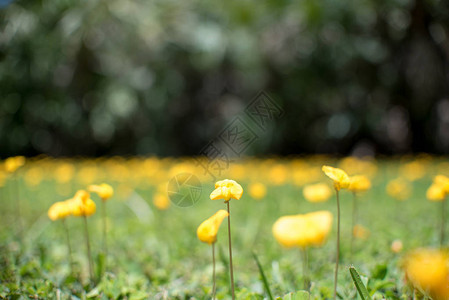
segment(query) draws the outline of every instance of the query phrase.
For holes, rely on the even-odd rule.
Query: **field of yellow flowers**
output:
[[[93,159],[75,158],[68,159],[12,157],[0,162],[0,298],[15,299],[346,299],[449,299],[449,268],[446,196],[449,191],[449,163],[445,158],[421,155],[406,157],[367,159],[318,156],[261,159],[249,158],[233,162],[216,177],[205,171],[200,160],[194,158],[114,157]],[[180,178],[196,179],[194,186],[186,184]],[[186,202],[176,197],[185,195],[190,200]]]

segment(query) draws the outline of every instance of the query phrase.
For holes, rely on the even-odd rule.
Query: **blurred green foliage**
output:
[[[332,152],[366,154],[374,152],[390,153],[412,151],[447,152],[449,148],[449,106],[447,82],[449,49],[449,6],[447,1],[425,0],[302,1],[208,1],[204,0],[136,1],[103,0],[87,1],[60,0],[56,1],[14,1],[0,10],[0,131],[1,155],[46,153],[54,155],[156,154],[161,155],[194,155],[237,114],[241,112],[258,91],[265,90],[284,107],[286,114],[264,133],[251,153],[265,153]]]

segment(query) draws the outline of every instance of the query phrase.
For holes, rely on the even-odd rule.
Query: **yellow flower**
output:
[[[30,187],[36,187],[40,184],[43,179],[43,175],[44,175],[41,169],[37,167],[34,167],[29,169],[25,172],[24,177],[25,183]]]
[[[278,219],[272,227],[272,231],[275,238],[281,245],[288,248],[293,247],[321,246],[323,244],[331,229],[332,223],[332,214],[328,211],[319,211],[317,212],[301,215],[284,216]]]
[[[259,200],[265,197],[267,191],[265,185],[261,183],[257,182],[258,183],[252,183],[249,187],[249,193],[251,197],[257,200]]]
[[[439,185],[440,184],[433,183],[428,189],[426,193],[426,196],[428,200],[433,201],[442,201],[445,199],[446,195],[445,191],[443,186]]]
[[[217,212],[212,216],[200,224],[197,230],[197,235],[199,240],[205,243],[212,244],[216,242],[217,238],[217,233],[220,226],[224,218],[228,217],[229,215],[227,211],[223,210],[220,210]]]
[[[318,212],[313,212],[305,215],[309,226],[314,229],[315,232],[310,237],[309,241],[311,245],[316,246],[322,246],[330,232],[332,225],[332,213],[328,211],[316,211]]]
[[[26,160],[24,156],[17,156],[15,157],[10,157],[5,160],[4,165],[5,169],[8,173],[12,173],[25,164],[25,160]]]
[[[166,193],[159,192],[153,195],[153,204],[160,210],[165,210],[169,208],[171,204],[171,203]]]
[[[408,199],[412,191],[412,188],[408,182],[403,180],[400,178],[392,180],[387,184],[386,190],[389,196],[402,201]]]
[[[333,180],[335,189],[337,190],[344,189],[348,188],[350,184],[350,180],[348,175],[342,170],[338,168],[334,168],[329,166],[323,166],[322,169],[326,176]]]
[[[353,192],[363,192],[369,190],[371,187],[371,182],[368,177],[367,177],[363,175],[357,175],[355,176],[351,176],[350,179],[350,184],[348,189]]]
[[[396,239],[396,240],[393,241],[391,245],[391,251],[395,253],[397,253],[401,252],[403,248],[403,244],[401,240]]]
[[[226,203],[228,201],[232,198],[238,200],[241,198],[243,191],[243,187],[235,181],[226,179],[221,181],[216,182],[215,186],[215,190],[210,194],[210,198],[211,200],[215,200],[224,199]]]
[[[406,277],[411,283],[414,286],[429,294],[434,300],[444,300],[449,299],[449,257],[447,253],[438,250],[428,249],[418,249],[408,255],[405,260],[404,266]]]
[[[288,248],[293,247],[303,247],[307,246],[308,236],[308,231],[306,227],[306,222],[305,218],[300,215],[296,215],[292,216],[285,216],[278,219],[274,224],[272,230],[274,236],[277,241],[283,246]]]
[[[281,185],[285,183],[288,177],[288,170],[285,166],[281,164],[277,164],[270,169],[268,175],[269,177],[269,181],[275,185]]]
[[[70,201],[71,209],[73,215],[76,216],[89,216],[95,213],[96,209],[96,206],[94,202],[90,197],[89,193],[83,190],[79,190],[75,195]]]
[[[104,201],[108,200],[109,198],[113,196],[114,192],[113,188],[109,185],[109,184],[103,183],[99,185],[90,185],[88,188],[90,192],[94,192],[95,193]]]
[[[434,183],[442,187],[442,188],[447,195],[449,192],[449,178],[443,175],[436,175],[434,179]]]
[[[305,186],[303,190],[303,194],[306,200],[310,202],[323,202],[328,200],[332,193],[332,192],[328,185],[323,183],[316,183],[318,184],[314,184]]]
[[[358,224],[353,227],[353,236],[356,238],[362,239],[366,239],[369,237],[370,233],[370,231],[365,227],[361,225]]]
[[[57,167],[54,173],[54,177],[57,181],[59,183],[67,183],[73,178],[75,171],[75,169],[73,165],[69,163],[63,163]]]
[[[243,179],[247,174],[247,172],[244,166],[240,164],[235,164],[235,163],[230,166],[229,171],[230,176],[239,180],[239,179]]]
[[[322,175],[321,170],[318,168],[305,166],[305,167],[301,169],[293,168],[292,177],[293,183],[298,186],[299,186],[319,180],[320,176]]]
[[[97,179],[98,175],[98,170],[95,166],[95,165],[88,163],[90,164],[87,164],[81,168],[79,170],[77,174],[77,179],[81,184],[86,185],[93,183]],[[122,176],[124,176],[123,173]]]
[[[63,201],[61,202],[57,202],[55,203],[49,208],[48,213],[48,217],[53,221],[60,219],[62,219],[70,215],[71,213],[71,209],[70,205],[67,201]]]
[[[420,179],[425,176],[428,167],[428,163],[426,160],[422,159],[421,160],[417,160],[404,164],[400,169],[401,174],[407,179],[411,181],[414,181]]]

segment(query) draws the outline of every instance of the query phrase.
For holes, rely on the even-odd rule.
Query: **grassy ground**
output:
[[[31,161],[6,179],[0,190],[1,204],[0,219],[0,297],[15,299],[83,299],[87,298],[116,299],[210,299],[212,266],[210,246],[199,241],[196,236],[196,227],[219,209],[225,209],[223,201],[209,201],[208,196],[213,189],[213,180],[202,177],[202,194],[199,202],[189,207],[179,207],[172,205],[166,210],[158,210],[151,200],[158,187],[184,162],[162,161],[155,166],[141,164],[152,174],[147,177],[133,174],[133,170],[139,169],[139,161],[122,160],[114,163],[123,167],[124,173],[113,173],[110,165],[103,162],[89,162],[89,166],[100,171],[101,175],[83,176],[86,162],[82,161]],[[292,180],[293,174],[301,164],[293,161],[270,160],[254,162],[244,162],[239,170],[225,176],[240,175],[236,177],[245,189],[241,201],[231,200],[231,212],[236,293],[238,299],[262,299],[267,297],[252,251],[257,254],[275,298],[302,289],[303,276],[300,249],[283,249],[272,236],[271,227],[280,216],[329,209],[334,215],[334,226],[324,247],[308,249],[311,278],[311,294],[313,299],[331,298],[332,294],[336,236],[336,203],[334,195],[325,203],[310,203],[303,198],[301,184]],[[440,204],[426,201],[425,192],[441,164],[441,160],[426,158],[424,163],[420,160],[425,172],[412,182],[413,191],[406,201],[398,201],[386,195],[386,185],[392,179],[405,175],[401,166],[413,160],[383,160],[375,163],[376,172],[372,179],[373,188],[360,196],[358,222],[369,230],[368,237],[356,239],[354,256],[350,260],[349,253],[351,230],[352,194],[346,191],[341,192],[342,225],[341,259],[338,292],[343,299],[355,299],[356,291],[347,268],[352,264],[356,267],[375,299],[407,299],[411,294],[400,268],[401,259],[406,251],[424,246],[438,247]],[[88,182],[110,182],[115,187],[115,196],[107,202],[108,216],[108,239],[109,253],[105,263],[106,272],[92,284],[89,280],[82,218],[70,217],[66,220],[69,229],[74,262],[73,273],[70,268],[65,232],[61,221],[51,222],[46,213],[52,203],[70,198],[78,188],[84,188]],[[229,285],[227,228],[225,220],[219,231],[217,245],[217,298],[230,299]],[[96,270],[102,266],[102,223],[99,199],[92,195],[98,206],[98,212],[87,219]],[[326,158],[303,158],[300,162],[308,167],[303,171],[311,176],[303,182],[331,182],[318,171],[322,163],[338,165],[339,161]],[[267,187],[267,195],[261,200],[254,200],[248,193],[248,185],[254,181],[263,182]],[[68,182],[60,183],[55,175],[60,164],[72,164],[76,169]],[[400,238],[404,245],[403,252],[393,253],[390,248],[392,241]],[[42,171],[40,175],[29,174],[32,168]],[[273,177],[286,177],[273,184]],[[279,173],[269,171],[281,165]]]

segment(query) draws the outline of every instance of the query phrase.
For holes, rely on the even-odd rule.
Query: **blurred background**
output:
[[[303,153],[328,153],[349,155],[396,154],[426,152],[440,154],[449,153],[449,2],[441,0],[376,0],[346,1],[324,0],[277,1],[231,0],[227,1],[179,0],[130,1],[116,0],[77,1],[69,0],[45,1],[4,1],[0,2],[0,156],[49,154],[55,156],[149,155],[170,156],[195,155],[237,116],[241,114],[258,92],[265,91],[284,111],[283,116],[273,121],[266,130],[256,132],[259,137],[244,154],[251,155],[285,155]]]

